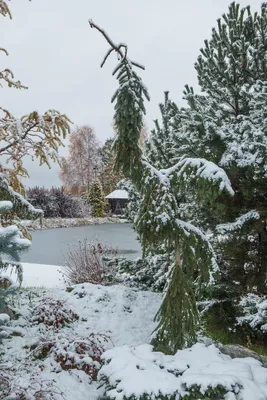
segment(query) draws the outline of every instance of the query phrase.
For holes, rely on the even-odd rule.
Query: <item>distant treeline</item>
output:
[[[88,205],[84,202],[82,198],[78,197],[65,193],[63,188],[59,188],[53,187],[50,189],[45,188],[36,186],[27,190],[27,198],[34,207],[42,209],[44,213],[44,218],[75,218],[88,216],[90,213],[90,209]]]

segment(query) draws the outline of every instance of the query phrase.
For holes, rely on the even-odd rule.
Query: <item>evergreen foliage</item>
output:
[[[102,33],[111,47],[102,64],[103,65],[109,54],[113,51],[117,52],[120,60],[119,65],[114,70],[119,82],[119,88],[111,100],[116,100],[114,117],[116,129],[118,133],[115,144],[116,154],[116,166],[121,168],[126,177],[130,178],[142,196],[142,199],[136,222],[136,227],[142,243],[144,254],[155,251],[163,245],[175,252],[175,258],[171,264],[170,273],[170,281],[161,307],[156,317],[159,323],[154,341],[155,349],[164,348],[165,352],[172,353],[184,346],[190,345],[194,341],[197,315],[195,301],[195,292],[197,297],[206,286],[214,282],[214,276],[218,271],[216,258],[209,242],[199,229],[187,222],[182,221],[180,217],[179,202],[176,196],[177,190],[180,186],[186,187],[195,181],[202,190],[208,190],[213,202],[222,191],[233,196],[233,191],[228,178],[224,171],[213,163],[204,159],[182,158],[174,165],[167,169],[157,169],[146,160],[139,147],[138,142],[142,124],[142,117],[145,112],[143,97],[150,98],[140,78],[133,70],[133,66],[140,66],[129,60],[126,44],[115,45],[111,40],[97,25],[90,21],[90,25]]]
[[[105,199],[100,181],[96,177],[90,187],[89,192],[85,193],[83,197],[88,203],[91,207],[91,212],[92,216],[97,217],[102,217],[104,216],[105,206]]]
[[[113,149],[115,138],[110,138],[105,141],[104,146],[100,150],[100,155],[102,163],[102,167],[101,171],[98,175],[100,180],[102,184],[104,195],[108,195],[115,190],[118,183],[123,177],[119,170],[115,171],[115,166],[116,158],[115,153]]]
[[[204,157],[223,167],[231,181],[235,194],[232,198],[222,196],[212,205],[206,195],[199,199],[193,194],[187,208],[194,221],[200,221],[213,234],[213,245],[219,258],[221,278],[212,295],[222,301],[221,312],[217,314],[217,325],[225,322],[224,315],[231,316],[229,323],[231,329],[240,313],[237,305],[240,297],[250,293],[267,295],[267,261],[266,198],[267,176],[266,157],[267,137],[266,133],[267,75],[266,65],[267,47],[266,41],[267,29],[267,4],[263,2],[260,12],[252,14],[249,7],[242,9],[237,3],[232,3],[227,14],[218,23],[218,27],[213,29],[211,39],[206,41],[196,64],[198,78],[203,94],[197,95],[187,86],[184,92],[188,107],[180,110],[173,105],[173,117],[171,123],[173,134],[173,142],[177,156],[186,156],[192,155],[192,148],[200,157]]]
[[[164,124],[154,131],[147,149],[148,158],[152,160],[160,159],[163,163],[161,148],[165,148],[165,158],[169,160],[196,156],[207,159],[224,168],[235,192],[235,197],[221,196],[215,202],[211,202],[209,191],[194,190],[187,188],[186,196],[179,192],[181,216],[211,233],[213,245],[217,255],[221,273],[215,288],[209,295],[220,302],[220,313],[217,309],[213,312],[217,325],[228,323],[229,328],[234,329],[238,318],[243,316],[238,306],[240,297],[253,293],[267,296],[267,270],[266,189],[267,185],[266,164],[266,149],[267,145],[266,126],[266,106],[267,102],[266,91],[267,71],[266,66],[267,46],[266,42],[267,28],[267,4],[263,2],[260,12],[252,13],[249,6],[243,9],[237,3],[232,3],[227,14],[218,20],[217,28],[213,28],[211,39],[206,41],[195,66],[202,94],[198,95],[187,85],[184,91],[184,97],[188,105],[180,110],[173,101],[169,103],[168,124],[170,143],[168,147],[168,138],[163,136]],[[254,342],[258,335],[254,332],[250,338]]]
[[[173,113],[172,101],[169,98],[169,92],[165,92],[164,103],[160,103],[159,107],[161,115],[161,123],[157,120],[154,121],[155,127],[151,132],[150,138],[145,143],[145,147],[144,152],[150,163],[158,168],[167,168],[174,164],[175,160],[175,149],[173,146],[173,135],[171,122]]]
[[[156,292],[163,292],[165,286],[168,278],[168,271],[170,266],[170,262],[173,258],[172,254],[168,254],[164,254],[150,255],[143,258],[138,258],[134,260],[130,260],[122,257],[115,257],[111,258],[108,256],[104,257],[105,264],[110,268],[116,271],[116,280],[125,284],[131,287],[137,288],[139,290],[148,290]]]
[[[117,187],[118,189],[125,190],[128,194],[128,202],[126,207],[124,211],[125,216],[128,220],[134,224],[138,210],[140,205],[141,197],[140,193],[136,190],[136,188],[129,179],[122,179],[119,183],[118,181]]]

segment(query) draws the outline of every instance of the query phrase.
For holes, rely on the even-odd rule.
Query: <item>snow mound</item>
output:
[[[47,289],[41,287],[31,288],[25,288],[13,293],[10,298],[12,310],[18,315],[18,319],[9,321],[10,326],[0,325],[6,332],[6,337],[0,345],[1,361],[4,370],[0,370],[0,399],[2,393],[19,393],[22,398],[27,395],[29,399],[38,398],[37,394],[43,394],[45,400],[82,400],[86,399],[95,400],[101,398],[102,389],[98,389],[99,383],[92,381],[101,365],[96,363],[89,350],[88,343],[95,337],[108,338],[103,343],[103,352],[112,347],[125,345],[136,346],[150,341],[151,332],[156,326],[153,320],[155,314],[161,302],[161,294],[137,291],[122,285],[110,286],[93,285],[88,283],[72,286],[66,290],[58,287]],[[54,307],[56,303],[60,307],[59,302],[65,310],[73,309],[80,319],[74,319],[65,324],[44,323],[43,319],[37,324],[34,316],[41,304],[46,311],[50,310],[52,321],[53,315],[59,311]],[[32,265],[30,269],[38,275],[38,271],[46,270],[46,266],[36,266]],[[52,275],[57,268],[51,266]],[[6,383],[4,388],[1,387],[2,382]],[[4,324],[6,319],[2,317]]]
[[[260,362],[252,358],[238,359],[232,359],[228,356],[224,355],[213,345],[207,347],[203,344],[198,343],[191,348],[179,351],[173,356],[165,355],[159,352],[154,352],[151,345],[142,345],[135,347],[124,346],[108,350],[102,356],[106,363],[100,371],[99,378],[105,383],[107,399],[121,400],[128,399],[141,400],[146,393],[147,399],[164,399],[174,398],[178,400],[194,398],[216,398],[238,400],[267,400],[267,369],[263,368]],[[209,397],[215,394],[219,397]]]

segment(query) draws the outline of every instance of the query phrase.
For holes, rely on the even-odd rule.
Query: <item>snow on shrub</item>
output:
[[[91,377],[92,380],[97,380],[98,372],[102,365],[101,357],[104,351],[103,345],[103,341],[109,341],[104,335],[91,334],[88,339],[78,338],[70,341],[66,338],[56,342],[53,352],[55,359],[61,366],[64,370],[75,369],[82,370]]]
[[[243,315],[243,316],[237,318],[239,325],[247,324],[253,329],[259,329],[262,331],[267,333],[267,297],[265,296],[249,293],[241,298],[239,303],[239,307]]]
[[[155,255],[150,255],[144,258],[138,258],[135,260],[129,260],[125,258],[106,258],[104,259],[107,266],[115,268],[117,272],[116,277],[119,281],[124,283],[131,287],[137,288],[140,290],[149,290],[157,292],[162,292],[166,284],[170,263],[170,254],[157,254]]]
[[[95,240],[91,241],[84,239],[83,241],[79,241],[78,244],[69,248],[68,254],[64,269],[64,275],[68,283],[73,284],[87,283],[100,284],[106,284],[113,281],[115,273],[113,268],[106,266],[103,260],[103,254],[109,254],[116,255],[117,251]]]
[[[107,400],[196,400],[204,399],[262,400],[267,398],[267,369],[263,368],[260,362],[251,358],[241,359],[232,359],[228,356],[224,355],[213,345],[207,347],[203,344],[198,343],[190,348],[178,351],[175,356],[165,355],[159,352],[154,352],[151,345],[142,345],[135,347],[126,346],[114,348],[105,352],[102,357],[105,362],[99,373],[99,378],[105,387],[105,395]]]
[[[23,369],[23,373],[18,367],[17,370],[13,371],[9,370],[4,371],[0,370],[0,395],[1,400],[54,400],[65,399],[62,392],[58,389],[53,380],[42,380],[36,372],[28,376]]]
[[[104,351],[104,347],[105,343],[109,342],[109,338],[102,334],[95,334],[91,333],[88,338],[79,337],[71,338],[65,336],[61,336],[50,340],[41,340],[32,350],[31,355],[34,360],[38,359],[42,360],[48,357],[53,357],[56,362],[60,365],[63,370],[71,370],[76,369],[84,371],[93,381],[97,380],[98,371],[103,364],[101,357]]]
[[[61,301],[50,298],[44,298],[40,303],[33,311],[32,322],[38,324],[42,324],[53,327],[58,328],[67,325],[72,322],[78,319],[80,317],[71,310],[66,308]]]

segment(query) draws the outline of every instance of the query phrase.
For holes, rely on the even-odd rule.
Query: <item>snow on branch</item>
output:
[[[212,269],[209,272],[210,279],[209,280],[209,284],[213,284],[215,282],[214,277],[215,274],[219,273],[219,267],[217,261],[217,257],[215,252],[210,242],[207,237],[200,229],[188,222],[178,219],[176,219],[176,221],[177,225],[181,228],[186,236],[190,236],[191,234],[195,235],[200,238],[203,243],[207,246],[207,248],[211,255],[211,265]]]
[[[157,176],[161,184],[168,186],[170,186],[170,180],[174,174],[182,179],[199,177],[213,182],[219,184],[220,191],[226,190],[232,197],[234,195],[234,191],[232,188],[231,183],[225,171],[214,163],[200,158],[181,158],[176,164],[171,167],[167,169],[161,169],[159,170],[154,167],[143,157],[142,162],[145,167],[150,170],[152,176]]]
[[[231,196],[234,196],[234,191],[232,188],[231,183],[225,171],[214,163],[201,158],[189,158],[185,157],[187,158],[182,158],[173,166],[167,169],[161,170],[161,173],[165,175],[165,176],[169,176],[174,173],[178,176],[184,178],[182,179],[199,177],[213,182],[215,183],[219,183],[219,187],[220,191],[226,190]]]
[[[102,68],[110,54],[114,51],[119,55],[121,61],[126,60],[126,58],[129,64],[129,65],[133,65],[139,68],[144,70],[145,68],[144,66],[136,62],[132,61],[130,61],[127,57],[128,46],[124,43],[115,44],[105,31],[96,24],[94,23],[92,19],[88,20],[90,27],[95,29],[99,31],[104,37],[110,46],[110,48],[106,54],[101,64]],[[122,49],[124,49],[124,53],[123,51]]]
[[[8,183],[7,176],[1,173],[0,174],[0,192],[5,190],[5,194],[7,194],[10,199],[11,200],[5,202],[7,207],[7,203],[10,203],[10,201],[13,203],[14,208],[22,209],[25,212],[30,216],[37,218],[43,215],[43,211],[41,209],[37,209],[32,206],[23,196],[15,191]]]
[[[216,227],[217,232],[220,234],[224,234],[228,232],[232,232],[242,228],[246,223],[252,220],[258,220],[260,217],[259,213],[257,211],[253,210],[241,216],[234,221],[235,222],[225,224],[221,224]]]

